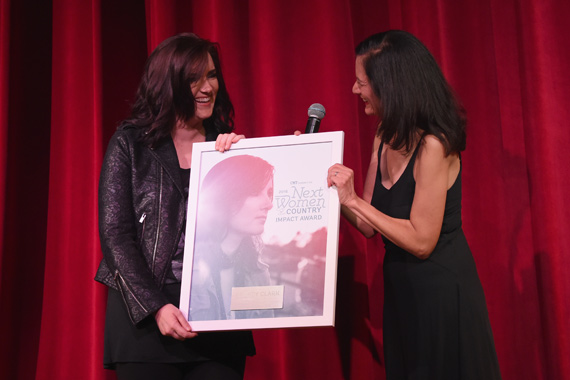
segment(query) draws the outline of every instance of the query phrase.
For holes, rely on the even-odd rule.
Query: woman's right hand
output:
[[[215,143],[215,149],[221,152],[223,152],[229,150],[233,144],[237,143],[237,142],[242,139],[246,139],[244,135],[236,135],[238,134],[231,132],[233,133],[227,133],[218,135],[218,136]]]
[[[340,205],[349,206],[349,203],[357,198],[354,188],[354,174],[353,170],[341,164],[336,163],[329,168],[327,176],[327,183],[329,187],[335,186],[337,189]]]
[[[187,339],[197,337],[197,333],[192,332],[191,326],[178,308],[172,304],[167,304],[158,310],[155,314],[155,319],[159,329],[162,334],[181,341]]]

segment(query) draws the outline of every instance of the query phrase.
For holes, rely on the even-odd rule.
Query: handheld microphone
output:
[[[318,132],[320,124],[321,119],[325,116],[325,110],[324,106],[318,103],[314,103],[309,107],[308,112],[309,117],[306,126],[305,133],[314,133]]]

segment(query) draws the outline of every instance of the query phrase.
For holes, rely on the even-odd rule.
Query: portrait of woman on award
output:
[[[212,167],[206,174],[202,182],[198,204],[190,299],[188,314],[188,321],[237,319],[248,318],[270,318],[274,316],[272,310],[231,310],[232,287],[266,286],[270,285],[269,267],[261,259],[263,244],[260,236],[264,231],[268,212],[273,207],[274,169],[267,161],[253,155],[236,155],[223,160]]]

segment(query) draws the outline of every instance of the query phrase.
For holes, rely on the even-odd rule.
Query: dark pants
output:
[[[244,376],[245,366],[245,357],[241,357],[236,360],[211,360],[189,364],[173,363],[117,363],[116,368],[117,378],[120,380],[190,380],[197,379],[220,380],[242,380]]]

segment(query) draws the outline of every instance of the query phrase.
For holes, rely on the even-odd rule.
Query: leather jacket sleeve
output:
[[[135,153],[134,140],[128,138],[127,134],[118,132],[114,135],[109,144],[102,167],[99,185],[99,224],[100,238],[103,257],[96,279],[110,286],[119,290],[127,307],[132,322],[136,324],[155,312],[169,302],[161,291],[159,285],[154,278],[149,260],[143,253],[142,248],[139,216],[136,212],[133,197],[134,160],[138,158]]]

